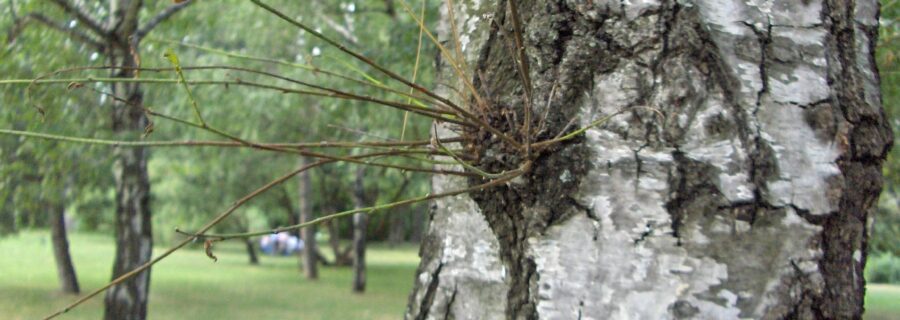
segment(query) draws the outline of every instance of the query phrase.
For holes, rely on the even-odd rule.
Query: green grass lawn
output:
[[[868,320],[893,320],[900,319],[900,286],[895,285],[877,284],[869,284],[867,287],[867,293],[865,301],[866,312],[864,318]]]
[[[176,253],[152,268],[149,314],[150,319],[397,319],[402,317],[418,261],[415,247],[407,246],[394,250],[373,246],[368,253],[367,292],[361,295],[351,293],[351,270],[347,268],[321,268],[319,281],[306,281],[299,272],[296,257],[281,257],[261,256],[261,265],[249,266],[246,253],[238,243],[224,243],[216,246],[215,254],[220,259],[215,263],[206,257],[202,250],[196,248]],[[71,302],[77,297],[59,293],[57,279],[48,232],[32,231],[0,239],[0,319],[39,319]],[[113,250],[112,236],[89,234],[73,234],[70,239],[75,266],[83,292],[93,290],[109,281]],[[102,314],[103,297],[99,296],[65,315],[60,319],[100,319]]]
[[[415,247],[409,246],[391,250],[375,245],[368,252],[368,285],[366,294],[359,295],[350,293],[351,273],[349,268],[322,268],[320,281],[307,281],[300,275],[295,257],[281,257],[261,256],[261,266],[252,266],[247,263],[247,257],[239,243],[224,243],[216,246],[215,253],[219,259],[215,264],[196,248],[176,253],[153,268],[149,315],[150,319],[398,319],[402,317],[418,260]],[[0,239],[0,319],[39,319],[73,301],[76,297],[59,293],[48,232],[31,231]],[[75,234],[71,236],[73,256],[83,291],[95,289],[109,280],[114,240],[109,235]],[[865,319],[872,320],[900,319],[900,286],[872,284],[868,286]],[[102,312],[102,295],[65,315],[60,319],[100,319]]]

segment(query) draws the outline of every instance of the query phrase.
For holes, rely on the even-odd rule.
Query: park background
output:
[[[424,203],[372,214],[367,229],[367,285],[364,293],[352,293],[353,270],[345,264],[353,227],[349,217],[319,228],[318,245],[324,260],[318,281],[305,279],[298,255],[276,256],[259,254],[254,265],[245,242],[231,241],[215,245],[216,263],[206,257],[201,243],[179,252],[152,268],[149,314],[150,319],[394,319],[402,317],[418,263],[418,246],[430,209]],[[72,258],[82,291],[90,291],[109,282],[114,249],[114,197],[111,148],[1,136],[0,147],[0,318],[37,319],[67,305],[77,297],[60,292],[48,228],[50,212],[65,212]],[[144,67],[170,67],[163,54],[171,48],[185,65],[236,65],[273,70],[336,87],[347,84],[304,69],[245,58],[252,56],[367,76],[366,71],[323,43],[297,32],[243,1],[200,2],[160,26],[141,46]],[[428,139],[429,121],[359,105],[344,101],[296,97],[259,91],[198,87],[193,94],[204,106],[205,117],[238,135],[261,141],[373,140],[386,138]],[[236,199],[299,163],[298,158],[236,149],[194,148],[153,148],[149,167],[156,255],[182,236],[173,231],[199,226]],[[294,10],[301,20],[331,32],[400,74],[418,73],[422,83],[432,84],[435,48],[425,45],[418,54],[418,26],[411,18],[383,1],[312,1],[302,10]],[[77,25],[56,7],[39,0],[0,2],[0,29],[7,30],[0,54],[0,74],[7,79],[29,79],[67,67],[104,65],[96,52],[57,30],[34,25],[16,30],[16,13],[36,12]],[[27,90],[22,87],[0,87],[0,127],[91,137],[110,137],[107,112],[88,106],[108,103],[105,97],[89,90],[74,90],[60,86]],[[894,148],[885,169],[885,186],[871,238],[866,276],[869,283],[866,300],[866,319],[900,319],[900,232],[900,148]],[[885,108],[897,133],[900,108],[900,0],[882,0],[881,30],[877,53]],[[241,208],[218,232],[261,230],[295,223],[302,197],[298,183],[288,183]],[[306,194],[316,215],[353,208],[358,173],[354,165],[340,164],[310,173],[312,191]],[[426,193],[430,190],[429,175],[372,169],[364,171],[363,196],[373,203]],[[189,116],[185,93],[170,86],[145,86],[145,100],[154,109]],[[153,126],[152,139],[209,139],[209,134],[160,121]],[[63,319],[96,319],[102,316],[102,297],[64,315]],[[439,1],[426,1],[426,17],[432,27],[437,21]],[[167,0],[147,3],[147,16],[170,5]],[[188,73],[195,78],[232,75],[218,71]],[[272,1],[291,8],[292,1]]]

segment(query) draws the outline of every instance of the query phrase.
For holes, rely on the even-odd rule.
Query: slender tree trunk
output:
[[[65,223],[65,210],[63,205],[51,206],[52,211],[50,220],[51,236],[55,261],[62,292],[76,294],[80,293],[80,289],[73,263],[70,254],[69,245]]]
[[[350,257],[350,250],[341,250],[340,239],[339,219],[327,221],[326,223],[329,236],[329,244],[335,257],[334,266],[348,266],[352,264],[352,260]],[[333,196],[339,192],[339,189],[330,189],[328,185],[328,177],[332,175],[330,172],[323,168],[323,173],[320,177],[319,186],[325,196],[323,207],[323,211],[330,212],[341,211],[332,205],[337,202]],[[352,246],[347,248],[352,250]]]
[[[366,235],[368,216],[366,213],[361,212],[353,215],[353,267],[354,271],[353,288],[353,292],[361,293],[365,291],[366,279],[365,253],[366,249]],[[365,167],[359,166],[356,172],[353,196],[355,208],[360,208],[365,207],[365,191],[363,183],[364,181]]]
[[[114,153],[116,158],[113,170],[116,184],[116,250],[112,278],[118,277],[142,265],[150,260],[152,252],[151,210],[149,206],[150,194],[150,184],[147,171],[148,152],[143,148],[117,148]],[[138,20],[137,13],[142,5],[140,0],[115,0],[110,3],[111,18],[109,22],[115,36],[108,45],[110,65],[120,66],[127,69],[113,70],[113,77],[131,78],[135,76],[133,68],[139,66],[136,57],[138,48],[130,40],[137,28]],[[146,319],[150,274],[150,268],[132,278],[112,287],[106,292],[104,319]],[[143,101],[142,92],[138,84],[119,83],[111,85],[112,93],[125,101],[113,100],[112,130],[124,140],[133,140],[138,139],[149,122],[142,109]]]
[[[389,221],[388,242],[391,248],[399,244],[404,240],[406,232],[406,218],[398,214],[393,214],[388,217]]]
[[[0,235],[4,235],[16,232],[17,228],[16,217],[16,213],[14,209],[14,191],[17,187],[15,179],[12,182],[5,185],[6,190],[0,195],[0,220]]]
[[[339,228],[338,223],[337,225],[338,220],[330,220],[327,224],[329,235],[329,244],[332,250],[335,257],[335,266],[348,266],[352,264],[352,259],[350,256],[352,249],[352,245],[341,251],[340,240],[340,235]]]
[[[516,62],[509,1],[461,1],[454,7],[455,24],[447,23],[449,10],[443,8],[442,37],[451,47],[454,42],[448,27],[457,26],[465,41],[463,52],[479,89],[490,103],[486,120],[502,128],[519,128],[505,119],[523,119],[523,106],[532,106],[539,141],[553,138],[574,118],[576,129],[619,111],[624,112],[537,157],[528,174],[504,185],[461,196],[439,199],[422,250],[423,255],[406,315],[409,319],[738,319],[861,319],[863,304],[867,230],[881,186],[881,166],[893,138],[880,102],[879,82],[873,54],[877,31],[878,4],[875,0],[677,1],[517,1],[533,90],[526,104]],[[516,157],[491,138],[474,135],[471,142],[482,157],[476,165],[495,173],[518,166]],[[433,181],[435,194],[471,185],[468,180],[438,175]],[[456,83],[445,64],[442,83]],[[439,134],[452,135],[443,125]]]
[[[304,228],[300,231],[301,237],[304,243],[304,248],[300,256],[301,262],[305,276],[309,279],[318,279],[318,272],[316,240],[316,232],[317,230],[315,226]],[[309,171],[305,171],[300,173],[298,189],[300,202],[299,208],[301,224],[313,220],[312,193],[312,185]],[[309,158],[303,158],[301,160],[304,165],[310,164]]]
[[[252,241],[248,238],[244,239],[246,251],[247,251],[249,262],[249,264],[254,265],[258,265],[259,263],[258,255],[255,247]]]

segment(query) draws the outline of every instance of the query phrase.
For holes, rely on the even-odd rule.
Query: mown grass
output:
[[[281,257],[261,256],[261,265],[249,266],[246,253],[238,243],[226,243],[216,246],[215,254],[220,259],[215,264],[197,248],[176,253],[152,268],[149,319],[397,319],[402,317],[418,260],[415,247],[407,246],[392,251],[375,245],[368,253],[367,293],[351,294],[351,270],[347,268],[322,268],[319,281],[306,281],[299,271],[296,257]],[[77,297],[59,293],[48,231],[30,231],[0,239],[0,319],[39,319],[73,301]],[[114,242],[112,236],[92,234],[72,234],[71,238],[73,259],[84,292],[100,287],[109,280]],[[101,319],[103,302],[101,295],[65,315],[61,319]]]
[[[870,320],[893,320],[900,319],[900,286],[896,285],[878,284],[868,284],[866,293],[865,304],[866,311],[863,319]]]
[[[402,317],[418,260],[415,247],[407,246],[390,250],[376,244],[368,252],[368,291],[360,296],[350,292],[351,272],[349,268],[321,268],[321,280],[312,282],[304,279],[299,272],[296,257],[262,256],[260,266],[250,266],[241,246],[235,242],[217,245],[215,252],[220,261],[213,263],[197,248],[176,253],[153,268],[149,315],[150,319],[398,319]],[[48,233],[44,231],[31,231],[0,239],[0,319],[39,319],[73,301],[76,297],[59,293]],[[80,282],[85,291],[99,287],[109,280],[114,241],[109,235],[75,234],[71,236],[73,255]],[[865,320],[900,319],[900,286],[872,284],[867,288]],[[102,314],[102,296],[66,314],[60,319],[99,319]]]

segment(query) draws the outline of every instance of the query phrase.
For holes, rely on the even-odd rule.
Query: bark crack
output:
[[[451,294],[448,302],[447,303],[445,311],[442,319],[452,319],[451,317],[452,307],[455,301],[458,292],[458,288],[455,284],[454,287],[452,294]]]
[[[433,304],[437,289],[438,290],[440,279],[439,277],[441,272],[444,265],[441,261],[431,275],[431,278],[424,297],[421,303],[419,308],[418,313],[415,318],[417,320],[422,320],[426,319]]]

